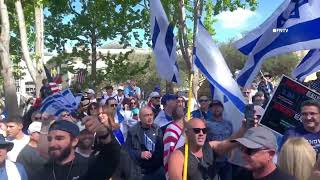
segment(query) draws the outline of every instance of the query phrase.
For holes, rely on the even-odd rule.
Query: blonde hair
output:
[[[289,138],[284,144],[281,149],[278,160],[278,165],[280,169],[295,177],[298,180],[308,180],[312,172],[314,164],[315,164],[316,160],[316,153],[312,146],[310,145],[306,139],[299,137],[295,137],[293,138]]]

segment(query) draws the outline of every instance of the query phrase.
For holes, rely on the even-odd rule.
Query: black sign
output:
[[[296,127],[301,125],[301,121],[300,106],[303,101],[313,99],[320,100],[320,94],[303,85],[302,84],[291,79],[285,76],[283,76],[273,96],[268,105],[262,118],[261,119],[260,124],[267,127],[280,134],[283,135],[287,129]]]

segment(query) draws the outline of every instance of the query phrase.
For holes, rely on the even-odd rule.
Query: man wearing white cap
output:
[[[95,91],[93,89],[89,89],[85,92],[87,96],[91,103],[92,102],[97,102],[95,95]]]
[[[44,165],[46,161],[42,158],[37,150],[38,145],[40,137],[40,132],[42,124],[42,123],[38,121],[34,121],[29,125],[28,129],[28,133],[30,137],[30,141],[29,142],[20,152],[17,158],[17,162],[21,163],[25,168],[26,171],[28,175],[29,178],[33,175],[32,173],[39,169]]]
[[[149,96],[149,100],[148,105],[152,110],[154,114],[154,117],[156,117],[159,113],[161,110],[160,104],[160,100],[161,96],[160,96],[159,92],[153,91],[155,92],[151,92]]]

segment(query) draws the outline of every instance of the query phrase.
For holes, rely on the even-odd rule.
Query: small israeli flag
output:
[[[145,142],[144,143],[146,148],[147,148],[148,151],[153,152],[155,151],[155,143],[150,139],[152,138],[149,138],[144,132],[144,136]]]

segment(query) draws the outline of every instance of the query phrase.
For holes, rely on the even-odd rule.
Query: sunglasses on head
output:
[[[203,134],[206,134],[207,132],[207,128],[192,128],[194,133],[197,134],[201,133],[200,132],[201,130]]]
[[[253,149],[242,146],[240,146],[240,151],[247,155],[251,156],[252,155],[253,155],[258,152],[262,150],[268,150],[265,148],[261,148]]]

